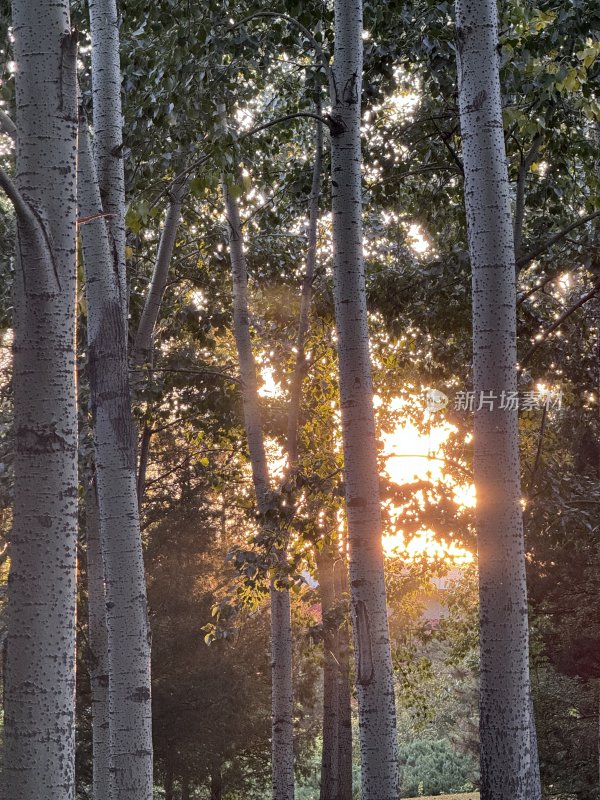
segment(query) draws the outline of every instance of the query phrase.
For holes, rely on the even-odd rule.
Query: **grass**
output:
[[[416,798],[409,798],[406,800],[479,800],[480,797],[479,792],[475,792],[471,793],[467,793],[446,795],[428,796],[427,797],[423,796]]]

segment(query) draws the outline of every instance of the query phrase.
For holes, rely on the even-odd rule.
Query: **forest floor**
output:
[[[479,800],[480,796],[479,792],[474,792],[472,793],[452,794],[448,795],[426,796],[422,796],[415,798],[407,798],[407,800]]]

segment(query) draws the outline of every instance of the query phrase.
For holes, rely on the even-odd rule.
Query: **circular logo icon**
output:
[[[426,406],[428,411],[439,411],[443,409],[448,405],[449,399],[444,393],[436,389],[429,389],[426,393]]]

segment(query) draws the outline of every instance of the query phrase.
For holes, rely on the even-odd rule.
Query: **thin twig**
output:
[[[516,264],[518,271],[540,255],[544,254],[549,248],[559,241],[564,238],[573,230],[591,221],[600,215],[600,210],[580,218],[552,236],[547,240],[535,246],[527,253],[523,256],[517,259]]]
[[[525,354],[519,363],[521,367],[527,362],[532,355],[545,341],[551,333],[555,330],[570,316],[596,295],[600,290],[600,279],[598,279],[591,290],[581,297],[579,301],[570,307],[551,325],[539,335],[539,338]]]

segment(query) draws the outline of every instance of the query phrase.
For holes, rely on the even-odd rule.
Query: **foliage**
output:
[[[472,760],[454,750],[447,739],[438,739],[434,740],[421,740],[400,744],[400,757],[403,768],[402,784],[404,793],[409,796],[419,794],[447,794],[453,792],[470,791],[473,787],[471,781],[473,770]]]

